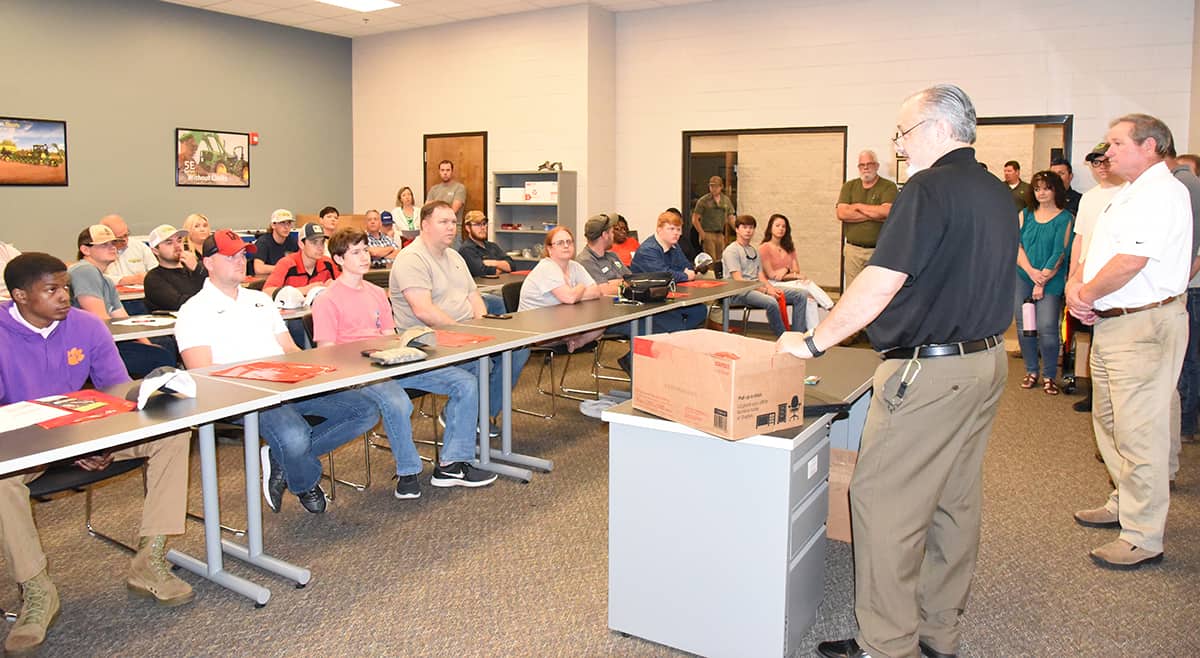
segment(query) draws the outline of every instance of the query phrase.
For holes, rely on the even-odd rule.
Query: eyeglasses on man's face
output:
[[[901,130],[897,125],[898,131],[892,140],[894,144],[899,145],[899,142],[915,129],[925,123],[929,119],[924,119],[905,130]]]

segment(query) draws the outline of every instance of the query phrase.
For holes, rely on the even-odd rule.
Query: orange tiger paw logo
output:
[[[68,365],[73,366],[77,365],[83,361],[85,357],[83,350],[77,347],[69,350],[67,354]]]

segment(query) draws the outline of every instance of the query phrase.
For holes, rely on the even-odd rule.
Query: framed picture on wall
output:
[[[68,186],[68,173],[66,143],[66,121],[20,118],[0,116],[0,185],[49,186]]]
[[[177,186],[226,187],[250,187],[249,134],[243,133],[177,128],[175,132],[175,178]]]

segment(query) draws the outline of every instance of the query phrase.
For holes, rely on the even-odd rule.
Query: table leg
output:
[[[270,590],[224,570],[221,537],[214,428],[212,423],[199,427],[199,445],[201,461],[201,474],[205,532],[206,562],[173,550],[169,552],[168,558],[173,564],[253,600],[260,607],[269,601],[271,594]]]
[[[721,299],[722,307],[722,329],[725,334],[729,332],[729,297],[725,297]]]
[[[504,351],[501,360],[503,380],[506,384],[502,390],[502,446],[500,450],[491,450],[491,457],[503,461],[518,464],[550,473],[553,467],[552,461],[535,457],[512,452],[512,435],[511,422],[512,416],[511,351]]]
[[[483,470],[514,478],[527,483],[533,478],[530,470],[492,462],[491,458],[500,451],[493,451],[490,444],[489,427],[490,396],[489,392],[490,356],[482,356],[478,361],[479,393],[479,458],[475,466]],[[511,432],[511,386],[506,386],[506,402],[504,406],[502,422],[505,426],[505,432]],[[507,364],[511,372],[511,355],[506,351],[503,363]]]

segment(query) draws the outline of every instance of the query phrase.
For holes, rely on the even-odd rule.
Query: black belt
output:
[[[956,355],[960,356],[986,350],[1001,345],[1004,341],[1000,334],[982,339],[957,343],[925,345],[913,348],[893,348],[881,353],[881,358],[886,359],[929,358]]]

